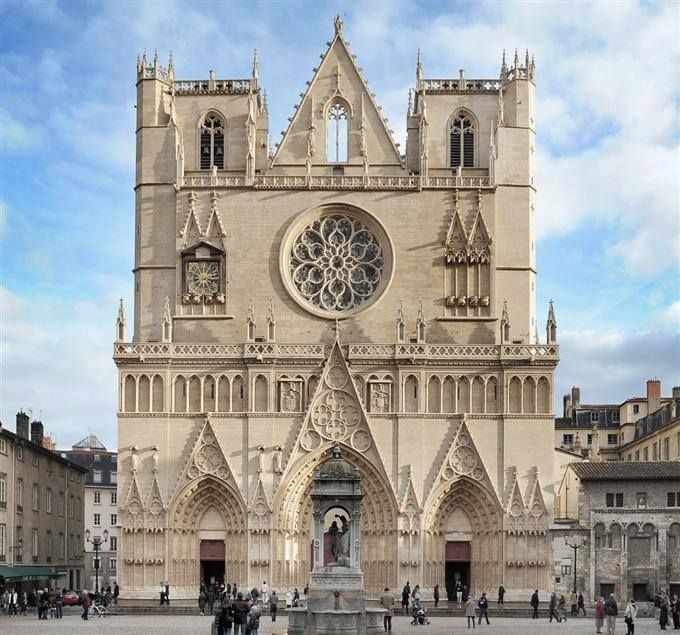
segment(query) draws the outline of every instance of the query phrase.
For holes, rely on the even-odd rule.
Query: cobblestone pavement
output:
[[[92,618],[85,623],[76,615],[70,614],[61,619],[38,622],[37,617],[10,618],[0,614],[0,635],[15,635],[40,633],[77,635],[82,633],[116,635],[210,635],[210,618],[198,616],[114,616],[107,618]],[[474,631],[480,635],[495,633],[519,635],[536,635],[550,633],[564,635],[589,634],[595,633],[594,621],[590,618],[570,619],[566,624],[549,623],[545,620],[535,620],[520,618],[495,618],[491,615],[491,625],[478,626]],[[398,616],[393,619],[393,634],[453,635],[473,632],[466,628],[462,618],[436,617],[429,626],[411,627],[408,618]],[[286,617],[280,617],[274,625],[264,616],[258,635],[286,635]],[[646,635],[660,632],[658,623],[648,619],[639,619],[636,624],[636,635]],[[616,630],[617,635],[623,635],[627,632],[623,620],[619,618]]]

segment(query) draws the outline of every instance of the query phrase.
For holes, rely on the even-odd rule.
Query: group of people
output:
[[[61,619],[62,617],[64,589],[41,588],[34,591],[33,590],[21,592],[17,591],[14,586],[0,595],[0,604],[4,612],[9,616],[25,615],[29,612],[32,614],[37,614],[38,619],[48,619],[48,616],[52,618]]]

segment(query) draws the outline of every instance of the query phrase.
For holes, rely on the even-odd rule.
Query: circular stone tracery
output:
[[[304,214],[288,231],[288,240],[284,240],[281,263],[285,281],[294,298],[309,311],[325,317],[341,317],[353,314],[369,305],[379,297],[389,281],[392,269],[391,246],[384,230],[369,214],[346,205],[333,205]]]

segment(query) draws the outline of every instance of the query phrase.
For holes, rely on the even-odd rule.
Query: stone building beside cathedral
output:
[[[451,587],[458,578],[478,591],[504,585],[511,593],[550,587],[553,557],[548,530],[553,514],[553,373],[558,360],[555,319],[551,306],[544,340],[539,342],[535,304],[534,193],[534,63],[528,57],[503,64],[495,79],[427,79],[419,54],[414,89],[408,97],[407,144],[401,152],[336,19],[334,36],[299,101],[279,145],[270,149],[267,105],[260,82],[257,56],[248,79],[176,80],[172,59],[166,67],[142,57],[137,66],[137,138],[134,329],[128,340],[124,308],[119,311],[114,357],[119,373],[119,579],[124,595],[154,597],[160,580],[168,579],[175,597],[194,597],[200,580],[224,580],[248,587],[266,580],[279,591],[305,586],[311,567],[311,489],[314,471],[335,443],[361,474],[364,493],[360,558],[368,591],[418,582],[423,588]]]

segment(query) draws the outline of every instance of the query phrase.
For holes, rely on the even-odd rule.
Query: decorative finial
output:
[[[529,58],[528,47],[525,51],[525,68],[528,70],[530,62]]]
[[[124,342],[126,339],[126,320],[123,299],[121,296],[120,300],[116,322],[116,341],[120,342]]]
[[[344,23],[343,18],[339,15],[341,14],[337,14],[334,20],[334,24],[335,30],[336,35],[341,35],[343,30]]]
[[[168,72],[170,73],[174,72],[174,60],[172,51],[169,52],[168,67]]]
[[[507,75],[506,53],[506,49],[503,49],[502,59],[501,72],[501,79],[502,81],[506,79]]]
[[[120,297],[119,302],[118,314],[118,318],[122,320],[124,323],[125,319],[124,302],[123,297]]]
[[[158,50],[156,48],[155,50],[154,57],[154,61],[153,66],[154,64],[154,68],[158,68],[159,64]]]
[[[146,68],[147,64],[147,60],[146,49],[144,49],[143,52],[141,61],[142,67],[142,68]]]
[[[421,51],[422,50],[418,49],[417,56],[417,66],[416,73],[417,85],[417,89],[420,88],[420,83],[422,80],[422,56]]]
[[[252,77],[254,80],[258,80],[259,76],[259,61],[257,49],[256,48],[254,49],[253,60],[252,73]]]
[[[515,70],[519,68],[519,62],[518,51],[516,47],[514,57],[514,68]]]

